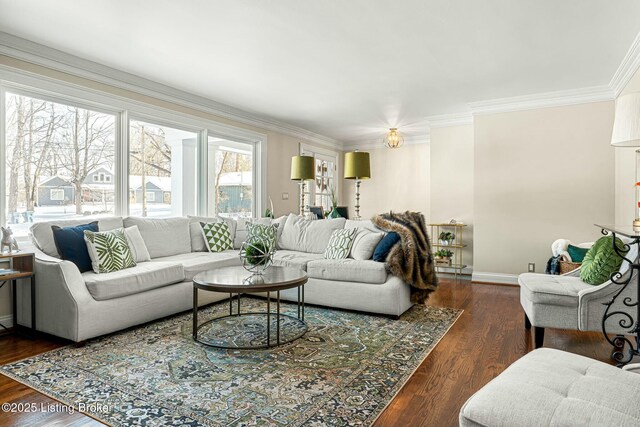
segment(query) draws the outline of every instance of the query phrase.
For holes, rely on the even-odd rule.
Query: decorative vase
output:
[[[330,218],[341,218],[341,216],[337,209],[337,207],[333,207],[331,211],[328,216]]]
[[[240,246],[240,257],[244,268],[255,275],[262,274],[268,267],[272,265],[275,250],[272,243],[269,239],[259,236],[252,236]]]

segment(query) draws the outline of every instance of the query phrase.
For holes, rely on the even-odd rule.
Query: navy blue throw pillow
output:
[[[399,234],[395,232],[389,232],[380,242],[376,247],[374,251],[373,258],[374,261],[385,262],[387,257],[393,246],[401,240]]]
[[[59,254],[63,260],[67,260],[72,262],[77,266],[81,273],[92,270],[92,265],[91,261],[84,238],[84,230],[98,232],[98,221],[77,226],[65,227],[52,226],[52,230],[55,244]]]

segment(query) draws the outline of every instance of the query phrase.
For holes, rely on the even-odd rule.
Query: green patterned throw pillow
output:
[[[265,225],[265,224],[254,223],[246,222],[247,232],[247,240],[250,240],[252,237],[256,237],[262,239],[270,244],[270,248],[275,248],[277,239],[277,234],[278,224]]]
[[[599,285],[610,279],[611,274],[619,270],[623,260],[616,252],[613,247],[613,236],[600,237],[596,242],[588,251],[584,257],[580,271],[580,279],[586,283],[594,285]],[[626,254],[627,250],[625,250],[624,243],[618,238],[616,238],[616,246],[621,254]]]
[[[202,228],[203,235],[209,252],[221,252],[229,249],[233,249],[233,240],[231,239],[231,235],[228,224],[224,221],[213,223],[200,223]]]
[[[348,229],[340,229],[333,231],[326,249],[324,253],[324,259],[343,259],[347,258],[349,254],[354,241],[355,236],[357,229],[355,228]]]
[[[126,236],[123,229],[115,229],[115,230],[96,232],[85,230],[84,237],[92,263],[92,268],[95,273],[107,273],[117,271],[136,266],[136,264]]]

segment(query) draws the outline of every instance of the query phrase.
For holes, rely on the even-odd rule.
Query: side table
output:
[[[17,320],[17,289],[18,279],[23,279],[30,278],[31,306],[31,329],[34,333],[36,329],[36,308],[34,262],[34,254],[27,252],[14,252],[12,253],[0,253],[0,269],[10,269],[16,271],[6,274],[0,274],[0,289],[6,284],[11,283],[13,319],[13,331],[17,330],[18,325]],[[7,331],[9,329],[0,323],[0,327]]]

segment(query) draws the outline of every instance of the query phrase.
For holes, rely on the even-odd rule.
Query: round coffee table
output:
[[[307,332],[308,328],[304,319],[304,285],[307,281],[307,276],[305,272],[298,268],[271,266],[260,275],[255,275],[239,267],[225,267],[207,271],[197,274],[193,280],[193,339],[202,344],[213,347],[225,349],[253,349],[268,348],[291,342],[301,337]],[[211,340],[199,336],[200,330],[208,325],[251,316],[242,327],[249,328],[252,335],[252,344],[248,345],[237,344],[235,338],[224,338]],[[198,290],[229,293],[229,315],[221,316],[198,324]],[[252,312],[240,313],[240,298],[242,293],[266,293],[267,297],[267,312]],[[297,317],[280,313],[280,291],[298,287],[297,312]],[[271,312],[271,292],[276,292],[276,313]],[[275,315],[275,340],[271,339],[272,315]],[[285,325],[291,332],[281,336],[281,323],[285,319]],[[257,325],[257,320],[266,317],[264,332]],[[237,296],[237,309],[235,314],[233,308],[233,294]]]

